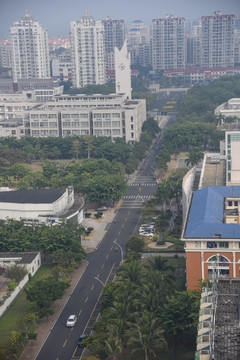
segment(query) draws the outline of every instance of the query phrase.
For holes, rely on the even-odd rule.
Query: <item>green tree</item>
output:
[[[126,248],[127,252],[131,251],[138,252],[136,253],[142,252],[145,244],[144,241],[143,237],[134,235],[132,235],[129,239],[126,245]]]
[[[38,314],[40,318],[53,313],[50,307],[55,300],[62,297],[65,290],[67,286],[67,282],[58,281],[60,280],[50,277],[38,281],[34,283],[30,284],[28,288],[23,291],[25,291],[27,300],[34,304]]]
[[[202,160],[204,156],[203,152],[197,147],[196,147],[192,149],[188,155],[188,157],[185,161],[187,165],[187,166],[191,165],[193,166],[198,164],[200,160]]]
[[[128,334],[128,345],[131,349],[131,353],[135,353],[144,352],[145,360],[149,360],[151,353],[156,357],[156,352],[163,350],[167,348],[167,344],[165,338],[164,340],[163,331],[160,327],[156,319],[154,319],[150,313],[146,311],[144,311],[140,319],[137,320],[136,324],[133,324],[133,327],[129,329]]]
[[[26,268],[25,267],[20,265],[15,264],[10,267],[8,267],[5,273],[5,277],[6,277],[12,280],[13,279],[18,283],[26,276],[27,272]]]
[[[169,183],[168,179],[163,179],[161,183],[157,185],[157,189],[155,193],[155,196],[157,200],[163,204],[163,210],[166,211],[167,202],[171,199],[172,194],[172,190],[170,182]]]
[[[161,256],[157,256],[150,259],[149,259],[147,263],[150,268],[155,271],[155,270],[157,271],[164,272],[169,270],[172,271],[173,269],[173,268],[169,263],[167,259]]]
[[[81,145],[82,146],[80,141],[78,140],[80,139],[75,139],[73,142],[73,150],[76,155],[76,159],[78,162],[79,153],[81,149]]]
[[[167,296],[162,308],[161,316],[162,324],[167,334],[171,335],[173,340],[173,344],[172,348],[174,357],[175,352],[175,348],[177,337],[184,332],[194,326],[196,326],[198,316],[197,316],[199,308],[199,295],[197,292],[185,291],[183,292],[176,292],[175,295]]]

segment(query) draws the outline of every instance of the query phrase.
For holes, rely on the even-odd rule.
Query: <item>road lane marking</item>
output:
[[[108,259],[109,255],[107,255],[106,257],[106,261]]]
[[[66,340],[63,345],[63,349],[64,348],[68,340]]]
[[[92,291],[94,287],[94,283],[91,288],[91,292]]]
[[[113,247],[111,247],[110,251],[114,250],[113,249]],[[99,275],[98,274],[98,276],[99,276]]]
[[[119,230],[118,234],[119,236],[121,232]],[[116,238],[116,240],[117,240],[117,239]]]
[[[122,224],[122,229],[124,226],[124,224]]]
[[[129,219],[126,217],[125,220],[125,222]]]
[[[88,300],[88,296],[85,300],[85,304]]]
[[[105,264],[103,264],[101,268],[102,270]]]
[[[92,319],[93,321],[93,316],[92,316],[94,312],[102,294],[103,288],[102,289],[94,306],[89,318],[85,327],[83,331],[83,333],[85,333],[87,328],[89,327],[89,323]],[[106,284],[110,276],[115,265],[115,262],[114,262],[108,276],[106,281],[105,284]],[[73,353],[72,358],[74,358],[77,351],[78,347],[76,347]],[[91,327],[90,327],[91,329],[93,328]],[[99,314],[98,315],[99,317]],[[96,319],[97,321],[97,318]],[[81,356],[82,358],[82,355]]]
[[[78,314],[78,316],[80,316],[82,312],[82,309],[81,309]]]

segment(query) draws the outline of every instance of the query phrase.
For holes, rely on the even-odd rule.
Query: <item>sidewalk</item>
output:
[[[88,261],[82,260],[79,268],[74,271],[71,275],[71,284],[69,288],[65,290],[64,294],[62,298],[55,301],[53,305],[54,314],[48,317],[48,319],[44,318],[37,328],[37,340],[30,340],[28,344],[25,346],[24,350],[19,359],[20,360],[31,360],[35,359],[37,355],[56,322],[75,287],[80,279],[85,270],[88,265]],[[85,227],[93,227],[94,231],[93,236],[88,240],[82,240],[82,245],[86,252],[90,252],[95,251],[98,245],[102,240],[107,230],[109,225],[113,220],[120,204],[120,201],[113,209],[109,209],[104,213],[104,217],[100,220],[90,219],[85,218],[81,224]]]
[[[85,228],[90,227],[94,228],[94,231],[92,236],[87,240],[82,240],[82,245],[85,250],[87,253],[96,250],[96,249],[106,233],[110,223],[112,222],[116,214],[118,208],[120,204],[120,202],[114,207],[116,208],[109,208],[108,210],[103,212],[103,218],[99,220],[96,219],[86,218],[83,219],[82,224]],[[88,209],[88,212],[94,213],[94,210]]]

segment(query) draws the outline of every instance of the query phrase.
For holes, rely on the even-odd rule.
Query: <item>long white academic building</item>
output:
[[[114,138],[120,137],[131,143],[140,140],[141,131],[143,123],[146,119],[146,99],[131,99],[131,84],[130,57],[127,51],[126,41],[121,50],[115,49],[116,94],[98,94],[88,95],[84,94],[70,95],[63,95],[61,86],[47,84],[39,89],[28,89],[18,93],[0,93],[0,136],[14,136],[18,138],[27,135],[35,137],[62,137],[74,135],[84,135],[107,136]]]

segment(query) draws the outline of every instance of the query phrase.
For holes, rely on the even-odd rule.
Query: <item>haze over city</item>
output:
[[[40,1],[28,0],[1,0],[0,9],[0,38],[8,36],[9,27],[23,16],[26,8],[30,10],[31,15],[43,25],[48,31],[50,36],[68,35],[70,30],[70,20],[77,20],[84,15],[86,9],[97,19],[105,19],[108,15],[112,18],[125,20],[126,25],[136,19],[141,19],[147,24],[151,24],[153,18],[159,18],[163,17],[167,14],[172,14],[176,17],[184,17],[188,20],[192,21],[198,19],[204,15],[212,15],[214,10],[220,10],[224,14],[231,14],[240,15],[239,0],[204,0],[200,1],[194,0],[182,0],[184,1],[174,0],[165,1],[151,0],[147,1],[127,0],[118,1],[114,0],[84,0],[80,1],[76,0],[62,0],[54,1],[44,0]]]

